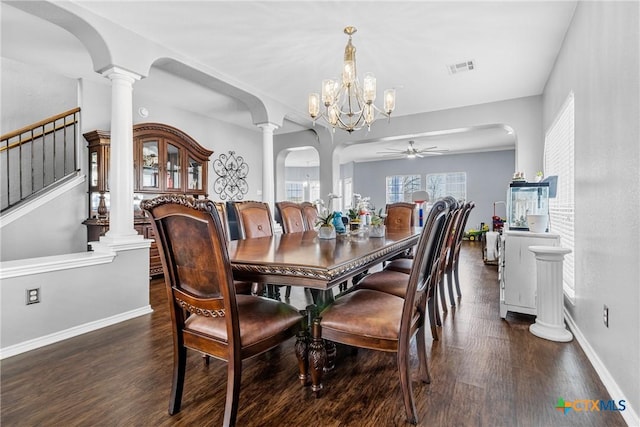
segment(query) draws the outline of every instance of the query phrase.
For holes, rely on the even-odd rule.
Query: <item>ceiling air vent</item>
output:
[[[463,72],[470,71],[474,70],[475,66],[473,60],[469,60],[469,61],[462,62],[450,65],[448,65],[448,69],[450,74],[455,74]]]

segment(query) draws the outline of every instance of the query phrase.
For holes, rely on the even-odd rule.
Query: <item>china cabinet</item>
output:
[[[209,158],[213,152],[203,147],[181,130],[167,125],[156,123],[142,123],[133,126],[134,164],[134,199],[131,204],[134,211],[134,228],[146,238],[154,239],[150,223],[139,208],[140,200],[147,198],[151,198],[159,194],[187,194],[196,197],[207,197],[207,175]],[[84,134],[88,144],[89,166],[88,170],[89,174],[88,178],[89,208],[88,217],[83,223],[87,226],[89,242],[96,241],[109,230],[109,165],[110,135],[108,131],[95,130]],[[150,250],[150,276],[162,274],[162,268],[156,244],[152,243]]]

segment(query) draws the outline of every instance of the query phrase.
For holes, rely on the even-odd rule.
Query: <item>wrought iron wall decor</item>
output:
[[[214,191],[219,195],[221,200],[242,200],[244,196],[248,193],[248,186],[246,179],[249,171],[249,167],[242,156],[237,156],[235,151],[229,151],[228,155],[223,153],[213,162],[213,167],[214,171],[218,176],[214,183]]]

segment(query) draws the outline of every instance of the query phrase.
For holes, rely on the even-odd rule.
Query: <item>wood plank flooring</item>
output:
[[[465,242],[461,256],[462,300],[443,317],[439,341],[427,340],[432,384],[413,383],[420,426],[625,426],[620,413],[607,411],[563,413],[555,409],[557,400],[611,399],[577,342],[555,343],[535,337],[527,331],[533,317],[509,315],[505,321],[499,317],[499,296],[496,267],[483,265],[478,242]],[[216,360],[205,366],[200,355],[193,352],[189,356],[182,411],[173,417],[167,413],[172,367],[172,346],[168,312],[163,281],[151,281],[150,296],[154,313],[4,360],[1,364],[1,425],[7,426],[218,426],[222,424],[226,382],[226,365]],[[321,398],[315,400],[309,389],[299,386],[292,339],[269,353],[244,362],[238,426],[401,426],[406,424],[394,355],[363,350],[357,352],[341,351],[334,371],[325,376],[325,388]],[[291,303],[302,308],[310,298],[301,288],[293,288]],[[417,366],[414,342],[412,365]]]

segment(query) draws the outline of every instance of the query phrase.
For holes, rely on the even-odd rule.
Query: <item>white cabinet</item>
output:
[[[500,289],[500,318],[505,318],[508,311],[536,315],[536,288],[537,290],[535,256],[527,247],[532,246],[560,246],[560,236],[552,233],[535,233],[527,231],[514,231],[504,230],[501,237],[499,247],[499,272],[498,276]]]

